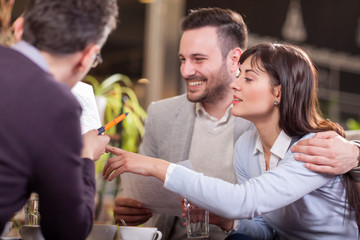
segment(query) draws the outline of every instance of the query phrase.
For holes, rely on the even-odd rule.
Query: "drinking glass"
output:
[[[40,225],[39,203],[39,201],[38,196],[33,194],[30,198],[26,203],[24,208],[25,216],[25,225],[29,225],[31,226],[36,225]]]
[[[209,236],[209,213],[208,211],[198,207],[191,203],[186,199],[184,199],[184,203],[187,209],[186,217],[187,227],[186,225],[187,231],[187,237],[190,238],[208,238]]]

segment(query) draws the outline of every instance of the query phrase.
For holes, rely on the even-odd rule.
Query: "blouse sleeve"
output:
[[[187,198],[196,204],[218,215],[232,219],[247,219],[264,214],[282,207],[294,202],[309,193],[324,185],[335,177],[313,172],[305,168],[303,163],[295,160],[292,153],[289,151],[276,169],[267,172],[258,177],[250,179],[242,184],[232,184],[219,179],[212,178],[185,168],[181,166],[176,166],[167,184],[167,188]],[[239,161],[245,163],[250,160],[242,158],[248,154],[234,155],[234,161]],[[244,134],[238,142],[245,143],[237,145],[245,147],[248,140]],[[254,149],[248,148],[241,151],[245,153]],[[312,137],[312,135],[308,135],[307,138]]]

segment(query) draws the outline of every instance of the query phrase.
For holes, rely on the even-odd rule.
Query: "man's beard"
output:
[[[221,100],[226,97],[230,89],[230,86],[229,86],[232,81],[231,77],[227,71],[226,66],[224,63],[223,65],[220,69],[216,75],[217,75],[217,77],[213,76],[211,80],[216,83],[213,87],[208,85],[202,94],[197,96],[193,95],[188,91],[187,96],[188,100],[192,102],[196,102],[215,103]],[[187,80],[196,80],[208,82],[208,80],[205,76],[201,75],[200,76],[196,76],[184,79]]]

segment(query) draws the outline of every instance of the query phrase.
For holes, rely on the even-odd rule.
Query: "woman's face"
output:
[[[280,85],[275,87],[271,86],[271,80],[270,75],[257,67],[257,65],[261,67],[261,63],[255,64],[252,67],[251,61],[252,57],[248,57],[240,67],[240,76],[229,86],[234,90],[234,94],[232,114],[235,116],[241,117],[256,123],[256,121],[266,121],[271,119],[275,116],[278,116],[278,105],[274,105],[274,101],[277,100],[280,104]]]

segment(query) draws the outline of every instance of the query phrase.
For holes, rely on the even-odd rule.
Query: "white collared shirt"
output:
[[[195,114],[196,114],[196,118],[198,118],[202,121],[206,123],[207,126],[216,131],[217,130],[222,126],[227,123],[232,115],[231,112],[233,105],[231,104],[226,111],[224,115],[221,119],[218,119],[208,114],[203,106],[200,102],[197,102],[195,105],[196,109]]]
[[[279,235],[281,239],[314,239],[314,235],[317,239],[332,240],[343,239],[359,239],[359,234],[355,218],[353,214],[348,215],[346,209],[347,205],[346,194],[341,175],[339,176],[317,173],[305,168],[304,163],[294,159],[294,153],[288,151],[275,169],[262,173],[258,158],[259,154],[254,157],[253,153],[258,135],[257,130],[249,130],[238,139],[234,149],[234,162],[239,184],[233,184],[204,176],[181,166],[175,166],[167,182],[166,188],[183,196],[193,203],[214,213],[229,219],[242,219],[239,228],[239,232],[245,232],[251,228],[253,237],[257,239],[266,239],[266,237],[273,237],[273,230],[267,227],[267,225],[274,229]],[[313,137],[315,133],[308,133],[302,139],[308,139]],[[247,220],[261,215],[264,219]],[[286,150],[289,146],[283,145],[281,148]]]
[[[282,130],[271,148],[270,151],[271,152],[269,164],[269,170],[272,170],[277,167],[278,164],[281,159],[283,159],[286,153],[291,142],[292,138],[285,134],[286,133]],[[263,147],[259,135],[257,138],[255,147],[253,153],[255,156],[258,152],[260,154],[259,157],[260,164],[263,174],[266,170],[266,164]]]

